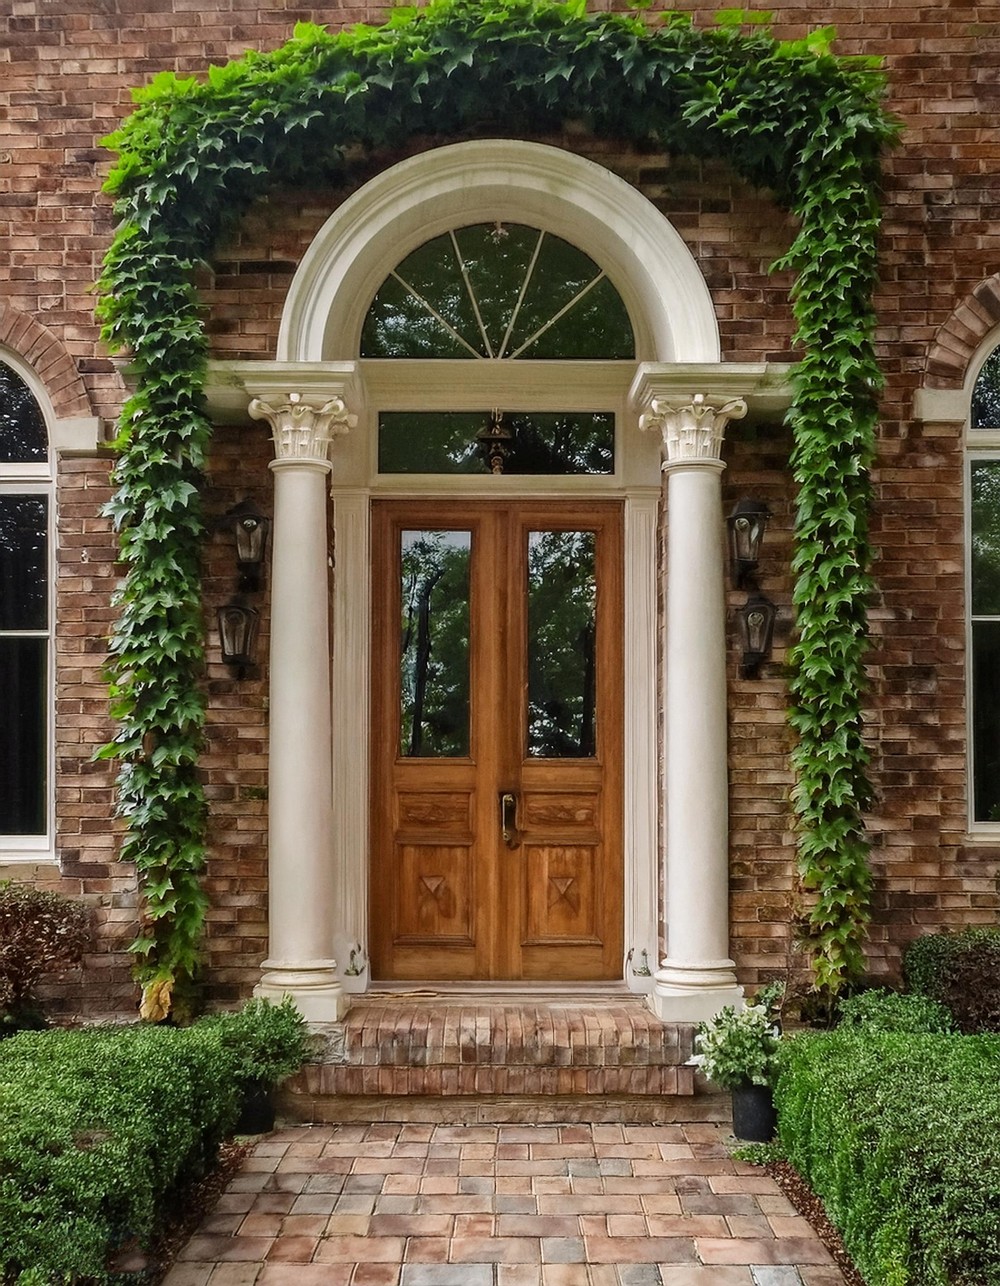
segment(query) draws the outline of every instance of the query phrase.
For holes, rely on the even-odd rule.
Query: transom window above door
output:
[[[461,358],[495,360],[622,360],[636,356],[633,328],[621,296],[602,268],[580,250],[549,231],[500,221],[452,229],[413,250],[386,276],[366,316],[361,339],[362,358]]]

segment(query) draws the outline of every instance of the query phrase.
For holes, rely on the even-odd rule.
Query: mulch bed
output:
[[[144,1251],[139,1246],[125,1247],[119,1251],[111,1265],[112,1271],[131,1277],[144,1286],[154,1286],[163,1281],[179,1252],[202,1222],[207,1211],[213,1207],[252,1150],[255,1140],[230,1139],[221,1143],[215,1166],[207,1175],[179,1190],[173,1199],[163,1227],[150,1248]]]
[[[866,1286],[864,1280],[848,1256],[839,1233],[827,1216],[820,1200],[799,1173],[787,1161],[773,1161],[764,1166],[765,1172],[777,1182],[788,1200],[798,1212],[806,1218],[831,1254],[844,1277],[847,1286]]]

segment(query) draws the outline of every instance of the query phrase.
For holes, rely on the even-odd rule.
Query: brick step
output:
[[[343,1022],[327,1030],[324,1050],[284,1087],[283,1107],[294,1115],[337,1120],[317,1109],[323,1100],[455,1100],[614,1100],[690,1097],[695,1093],[694,1068],[685,1065],[692,1051],[694,1027],[662,1023],[635,997],[598,1000],[544,1001],[438,996],[414,998],[390,996],[360,997]]]

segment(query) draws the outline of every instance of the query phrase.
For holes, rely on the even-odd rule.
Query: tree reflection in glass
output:
[[[531,531],[528,535],[528,755],[536,758],[588,758],[596,753],[595,703],[596,699],[596,608],[595,533],[586,531]]]
[[[608,475],[614,471],[614,414],[607,412],[541,412],[505,411],[502,424],[513,433],[503,466],[504,473],[526,475]],[[489,463],[476,438],[490,417],[479,411],[452,412],[382,412],[379,417],[379,469],[380,473],[463,474],[489,474]]]
[[[44,631],[47,627],[48,612],[47,607],[47,500],[45,496],[20,494],[0,495],[0,631]]]
[[[635,357],[634,333],[622,298],[603,270],[586,254],[554,234],[524,225],[495,223],[466,226],[440,235],[409,253],[385,279],[370,307],[362,330],[361,357],[420,358],[617,360]]]
[[[0,726],[0,834],[40,835],[45,833],[47,728],[46,709],[47,690],[48,562],[47,537],[48,502],[46,496],[26,494],[0,495]]]
[[[405,757],[461,757],[469,754],[470,677],[469,672],[469,606],[471,533],[467,531],[402,531],[401,536],[401,754]]]
[[[971,426],[973,430],[1000,430],[1000,347],[997,347],[987,358],[980,371],[974,386],[971,403]]]
[[[1000,821],[1000,462],[993,460],[974,460],[971,464],[971,580],[973,703],[972,727],[974,816],[977,821]]]
[[[973,461],[971,467],[971,549],[972,611],[975,616],[1000,616],[1000,463],[993,461]]]
[[[0,361],[0,463],[45,461],[47,457],[47,438],[44,420],[38,403],[25,381],[10,367]]]

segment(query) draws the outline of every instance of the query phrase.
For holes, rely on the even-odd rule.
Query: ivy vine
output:
[[[735,10],[704,31],[677,13],[587,14],[583,0],[434,0],[425,8],[396,8],[382,26],[358,26],[335,34],[306,23],[276,52],[252,52],[197,79],[163,73],[134,95],[138,106],[106,143],[119,154],[106,187],[116,196],[117,231],[104,263],[99,312],[107,345],[130,356],[134,391],[122,410],[113,512],[127,569],[108,670],[118,734],[101,754],[119,760],[118,807],[128,826],[122,856],[138,866],[144,926],[133,948],[150,1013],[167,1012],[173,989],[195,977],[206,902],[199,880],[205,861],[206,806],[197,770],[204,721],[199,556],[204,527],[198,495],[210,432],[203,401],[207,344],[192,274],[230,224],[271,186],[337,184],[346,176],[349,153],[397,147],[413,136],[550,134],[567,121],[582,121],[594,134],[681,155],[721,158],[797,216],[798,232],[779,265],[795,270],[793,306],[802,358],[794,374],[794,475],[799,488],[794,563],[798,638],[791,661],[800,877],[813,899],[808,933],[817,988],[834,991],[861,970],[871,887],[862,814],[870,801],[862,723],[869,555],[867,518],[879,375],[872,347],[881,153],[896,131],[882,104],[884,82],[875,60],[834,57],[829,29],[785,43]]]

